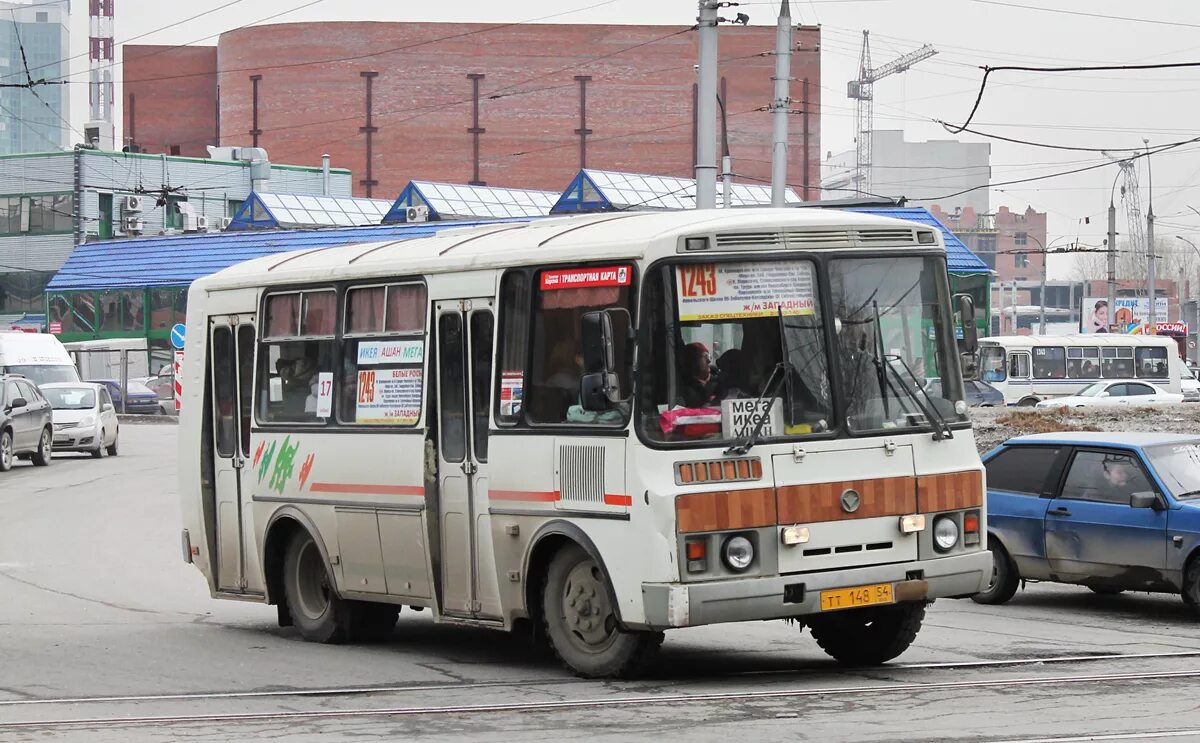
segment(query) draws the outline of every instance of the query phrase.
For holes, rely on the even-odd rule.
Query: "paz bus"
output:
[[[401,606],[428,610],[438,622],[539,632],[569,670],[586,677],[629,676],[646,666],[669,628],[783,618],[808,629],[825,652],[847,664],[882,664],[903,652],[915,638],[929,601],[974,595],[990,582],[982,470],[963,402],[955,322],[974,338],[970,298],[950,296],[941,235],[911,222],[832,211],[748,209],[577,216],[445,230],[429,238],[298,252],[251,260],[195,282],[190,289],[179,452],[184,558],[202,572],[214,597],[273,603],[280,623],[317,642],[369,641],[393,633]],[[939,396],[924,393],[921,375],[942,378]]]
[[[1008,405],[1031,406],[1042,400],[1071,395],[1095,382],[1117,379],[1139,380],[1153,383],[1172,393],[1185,393],[1185,400],[1200,399],[1193,387],[1181,388],[1181,377],[1188,378],[1192,376],[1178,354],[1178,345],[1173,338],[1166,336],[1111,334],[1076,334],[1057,336],[995,336],[979,340],[979,366],[981,379],[1001,391]]]

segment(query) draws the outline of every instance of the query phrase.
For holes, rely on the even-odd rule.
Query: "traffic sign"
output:
[[[181,380],[182,378],[182,366],[184,358],[184,351],[176,351],[174,355],[173,373],[174,403],[176,412],[180,411],[181,406],[182,388]],[[182,327],[177,325],[176,328]],[[174,329],[172,335],[174,337]]]
[[[186,326],[181,323],[177,323],[171,328],[170,339],[173,346],[176,349],[182,350],[185,344]]]

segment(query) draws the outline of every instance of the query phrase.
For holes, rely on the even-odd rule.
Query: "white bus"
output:
[[[998,336],[979,339],[979,378],[1001,390],[1008,405],[1032,406],[1042,400],[1074,394],[1093,382],[1116,379],[1149,381],[1173,393],[1181,393],[1181,373],[1187,374],[1186,366],[1178,356],[1178,343],[1171,337],[1116,334],[1078,334],[1058,336]]]
[[[62,343],[54,336],[49,334],[0,331],[0,374],[20,374],[39,384],[58,382],[80,382],[77,369]]]
[[[267,602],[306,639],[324,642],[367,640],[392,632],[401,605],[430,610],[436,621],[508,629],[526,625],[543,633],[566,666],[582,676],[626,676],[645,666],[669,628],[747,620],[796,619],[832,657],[853,664],[885,662],[903,652],[916,635],[929,600],[973,595],[989,583],[993,564],[985,546],[984,481],[964,403],[942,238],[936,231],[907,222],[831,211],[747,209],[594,215],[449,230],[428,238],[299,252],[251,260],[194,283],[189,294],[179,457],[185,558],[203,573],[213,596]],[[914,379],[940,375],[945,398],[924,396]],[[972,330],[970,299],[954,302]]]

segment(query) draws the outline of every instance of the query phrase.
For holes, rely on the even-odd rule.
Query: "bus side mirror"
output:
[[[620,398],[619,381],[616,373],[615,348],[612,319],[607,311],[588,311],[581,317],[581,353],[583,361],[583,375],[581,380],[580,403],[584,410],[598,412],[609,410]]]
[[[975,310],[973,299],[967,294],[955,294],[956,310],[961,324],[962,332],[961,350],[965,353],[974,354],[978,349],[978,334],[975,319]]]

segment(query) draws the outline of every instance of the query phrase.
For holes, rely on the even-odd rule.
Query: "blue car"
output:
[[[988,545],[994,557],[993,579],[987,590],[973,598],[979,603],[999,604],[1011,599],[1023,579],[1084,585],[1100,594],[1115,594],[1127,590],[1181,594],[1185,603],[1200,608],[1200,436],[1150,433],[1057,433],[1015,437],[984,456],[988,485],[987,504]]]
[[[131,381],[127,382],[128,396],[122,405],[122,389],[119,381],[114,379],[88,379],[89,383],[101,384],[107,387],[113,400],[116,410],[122,413],[145,414],[157,415],[163,412],[157,396],[155,392],[139,382]]]

